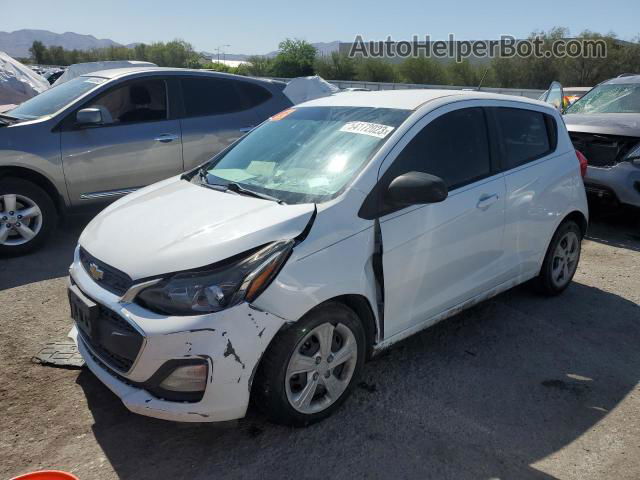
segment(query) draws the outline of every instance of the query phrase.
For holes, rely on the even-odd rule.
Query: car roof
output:
[[[524,97],[474,91],[446,89],[404,89],[402,90],[358,91],[341,92],[337,94],[312,100],[298,105],[300,107],[340,106],[355,107],[389,108],[409,110],[415,110],[426,103],[438,99],[448,99],[452,101],[463,100],[506,100],[548,107],[546,103]]]
[[[202,69],[193,69],[162,67],[128,67],[126,68],[117,68],[86,73],[80,76],[91,77],[99,77],[111,80],[112,79],[143,74],[147,73],[150,74],[156,73],[173,75],[182,74],[206,76],[219,78],[244,79],[251,81],[277,84],[282,82],[275,80],[242,76],[220,72],[216,72]]]
[[[624,75],[622,76],[611,79],[607,80],[602,84],[631,84],[640,83],[640,75]]]

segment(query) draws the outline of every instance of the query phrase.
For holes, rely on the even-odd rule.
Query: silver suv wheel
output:
[[[10,193],[0,196],[0,245],[13,246],[23,245],[31,241],[41,230],[43,223],[42,213],[40,208],[35,201],[28,197],[23,195]]]

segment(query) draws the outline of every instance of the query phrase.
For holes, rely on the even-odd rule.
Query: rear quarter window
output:
[[[517,108],[495,107],[494,112],[497,126],[498,137],[503,160],[503,168],[508,170],[539,159],[553,152],[557,144],[557,125],[555,119],[550,115],[537,111]]]

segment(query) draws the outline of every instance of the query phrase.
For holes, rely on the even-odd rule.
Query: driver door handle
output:
[[[480,197],[476,206],[478,209],[485,210],[487,209],[493,204],[499,200],[499,195],[496,193],[492,194],[484,194]]]
[[[164,133],[165,134],[161,134],[153,140],[163,143],[169,143],[179,138],[179,136],[174,134]]]

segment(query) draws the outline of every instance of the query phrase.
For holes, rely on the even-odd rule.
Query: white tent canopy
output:
[[[0,51],[0,105],[19,104],[35,96],[49,88],[49,84],[47,80],[33,71],[4,52]]]
[[[150,67],[158,67],[154,63],[142,61],[101,61],[97,62],[91,62],[74,64],[68,67],[65,72],[54,82],[53,86],[59,85],[79,76],[89,73],[104,70],[123,68]]]
[[[308,77],[300,77],[292,79],[283,90],[283,93],[291,100],[293,104],[298,104],[307,101],[337,93],[339,89],[326,81],[319,76],[310,76]]]

